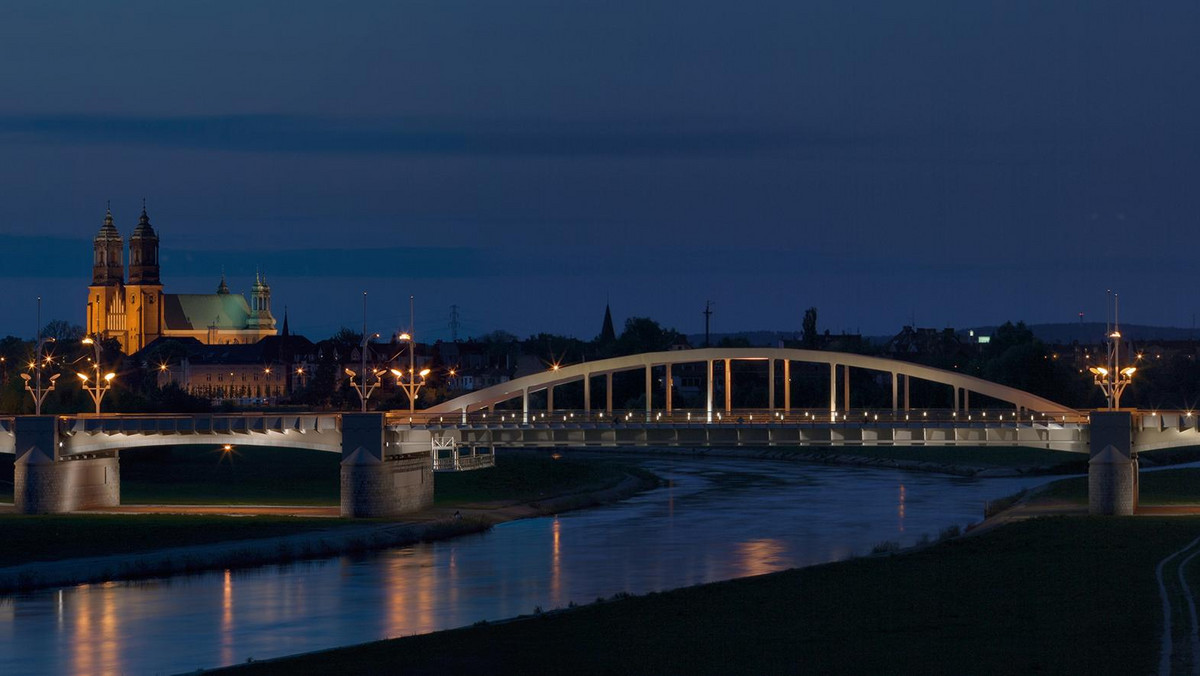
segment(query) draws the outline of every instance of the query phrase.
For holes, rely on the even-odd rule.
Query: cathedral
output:
[[[159,241],[144,206],[138,224],[129,238],[129,268],[126,282],[123,240],[116,228],[110,211],[106,212],[104,222],[94,240],[93,280],[89,287],[86,332],[108,338],[117,338],[125,354],[134,354],[159,337],[192,337],[206,344],[239,344],[256,343],[263,337],[276,335],[276,323],[270,311],[270,288],[257,273],[249,304],[243,295],[230,293],[223,274],[216,294],[165,294],[160,277],[159,256]]]

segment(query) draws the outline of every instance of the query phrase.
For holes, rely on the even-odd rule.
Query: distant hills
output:
[[[1041,341],[1052,344],[1070,344],[1077,341],[1082,344],[1097,344],[1103,342],[1106,332],[1106,324],[1100,322],[1033,324],[1028,326]],[[1188,340],[1200,337],[1200,331],[1190,328],[1166,327],[1132,324],[1121,324],[1121,332],[1124,339],[1136,342],[1159,340],[1170,341]],[[758,330],[730,333],[712,333],[710,339],[714,346],[724,338],[745,338],[752,346],[773,346],[782,340],[792,341],[800,338],[800,331],[783,331]],[[973,330],[976,335],[993,335],[999,325],[988,325],[956,329],[956,333],[964,335]],[[864,336],[865,340],[872,344],[884,344],[896,334],[880,336]],[[704,345],[704,334],[687,334],[687,339],[692,346],[697,347]]]

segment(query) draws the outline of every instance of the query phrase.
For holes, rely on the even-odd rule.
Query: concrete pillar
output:
[[[969,412],[970,405],[969,402],[969,390],[965,388],[963,390],[963,407],[964,411]]]
[[[1132,421],[1130,411],[1095,411],[1090,415],[1089,434],[1090,454],[1088,478],[1089,513],[1095,515],[1132,515],[1136,508],[1137,464],[1132,452]]]
[[[63,456],[60,451],[56,416],[19,416],[14,419],[15,464],[14,469],[14,506],[18,512],[29,514],[60,513],[92,508],[118,506],[121,502],[118,452],[92,453],[80,457]]]
[[[911,376],[905,374],[904,379],[904,410],[907,414],[910,410],[910,384]]]
[[[388,448],[386,440],[385,417],[384,413],[345,413],[341,420],[342,446],[341,477],[341,513],[342,517],[363,518],[390,517],[427,508],[433,505],[433,480],[431,446],[412,448],[407,453],[403,447]]]
[[[550,384],[547,388],[547,412],[552,413],[554,410],[554,386]]]
[[[954,386],[953,391],[953,410],[956,414],[960,409],[961,388]]]
[[[843,366],[843,380],[844,386],[843,393],[844,411],[849,412],[851,407],[850,404],[851,399],[850,396],[850,368],[848,364]]]
[[[591,405],[591,397],[590,382],[591,378],[590,374],[585,374],[583,381],[583,387],[584,407],[585,413],[590,415]]]
[[[523,423],[529,423],[529,392],[528,388],[523,388],[522,391]]]
[[[672,392],[673,388],[672,373],[672,365],[668,362],[665,366],[665,376],[664,380],[665,384],[665,408],[668,416],[672,413],[673,405],[673,397]]]
[[[898,390],[898,376],[896,372],[891,372],[891,395],[892,411],[894,415],[898,410],[899,405]]]
[[[768,396],[769,404],[768,408],[771,412],[775,410],[775,360],[772,358],[768,360]]]
[[[837,411],[837,363],[830,363],[830,388],[829,409],[832,414]]]
[[[464,405],[462,409],[461,419],[461,423],[465,425],[467,422],[468,406]]]
[[[652,366],[647,364],[645,368],[645,410],[646,420],[650,422],[652,407],[652,387],[653,383],[652,374]]]
[[[724,381],[725,389],[724,393],[725,397],[725,412],[730,413],[732,409],[731,403],[732,385],[731,359],[724,359]]]
[[[610,416],[613,411],[613,374],[610,372],[605,374],[606,376],[606,411]]]
[[[707,367],[706,386],[707,394],[706,403],[707,421],[711,422],[713,418],[714,398],[714,389],[713,385],[714,369],[714,365],[713,360],[706,360]]]
[[[784,387],[784,414],[790,414],[791,405],[790,364],[790,360],[786,359],[783,361],[784,369],[783,381]]]

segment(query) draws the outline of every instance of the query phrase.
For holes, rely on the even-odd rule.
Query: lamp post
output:
[[[369,372],[374,378],[374,382],[368,383],[368,373],[366,365],[366,351],[369,340],[373,337],[377,338],[380,334],[365,334],[360,344],[360,353],[361,361],[359,374],[348,368],[344,371],[349,377],[351,386],[360,395],[361,411],[366,413],[368,400],[373,392],[381,383],[381,375],[385,372],[376,368]],[[362,381],[361,385],[355,382],[355,377],[361,375]]]
[[[398,386],[405,392],[409,399],[410,403],[410,416],[414,414],[415,410],[415,402],[418,392],[426,383],[426,377],[430,374],[430,369],[426,368],[414,374],[413,368],[411,367],[407,372],[396,369],[391,369],[391,373],[396,377]]]
[[[1100,387],[1107,399],[1108,408],[1112,410],[1120,408],[1120,400],[1124,389],[1131,383],[1133,375],[1138,368],[1131,366],[1120,368],[1120,343],[1121,335],[1119,329],[1119,294],[1114,294],[1114,324],[1108,336],[1108,346],[1107,365],[1103,367],[1089,367],[1089,371],[1093,374],[1094,384]]]
[[[410,402],[410,417],[415,413],[415,401],[420,388],[425,385],[425,380],[431,371],[427,368],[416,373],[415,366],[415,341],[412,334],[414,322],[414,296],[410,295],[410,332],[403,332],[397,338],[399,342],[408,342],[409,356],[409,367],[407,371],[399,369],[391,369],[391,373],[396,377],[398,386],[406,393]]]
[[[44,388],[42,379],[43,361],[42,353],[46,342],[56,342],[53,337],[47,338],[39,336],[35,346],[35,354],[30,366],[35,375],[31,377],[28,373],[20,373],[21,377],[24,381],[25,390],[29,392],[35,403],[35,415],[41,415],[41,411],[44,400],[48,393],[55,389],[55,382],[62,374],[54,374],[50,376],[48,386]]]
[[[92,398],[95,404],[97,417],[101,414],[101,403],[104,396],[112,387],[112,381],[115,377],[115,373],[110,372],[101,377],[101,349],[99,335],[85,337],[81,342],[86,345],[90,345],[94,348],[95,358],[93,362],[93,369],[95,373],[95,384],[89,385],[91,378],[86,374],[79,371],[76,375],[80,378],[82,387]]]

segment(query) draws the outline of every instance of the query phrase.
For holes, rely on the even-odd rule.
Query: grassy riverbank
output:
[[[992,674],[1035,673],[1148,673],[1155,670],[1160,619],[1154,572],[1156,562],[1200,534],[1200,518],[1107,519],[1059,517],[1011,524],[983,536],[951,540],[920,551],[863,559],[589,605],[508,622],[370,644],[230,669],[231,674],[405,673],[572,674],[887,673]]]

